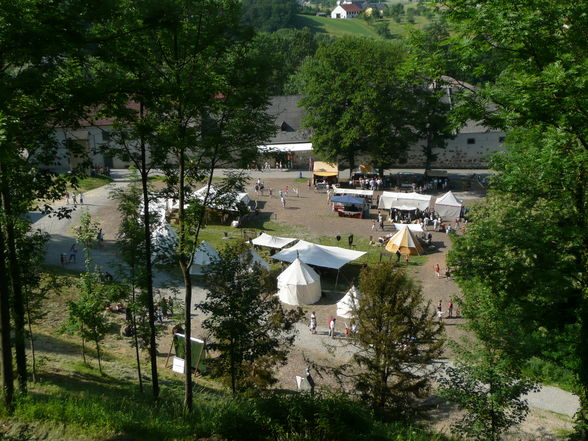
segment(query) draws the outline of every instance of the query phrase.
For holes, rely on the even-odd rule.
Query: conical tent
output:
[[[360,294],[358,290],[355,286],[352,286],[342,299],[337,303],[337,316],[349,319],[353,317],[353,310],[359,306],[359,302]]]
[[[290,305],[308,305],[316,303],[321,298],[321,291],[320,276],[309,266],[305,264],[298,258],[278,276],[277,281],[279,299],[283,302]]]
[[[176,248],[178,244],[178,236],[175,230],[166,222],[163,222],[153,233],[153,262],[159,261],[164,262],[174,256]]]
[[[269,272],[270,268],[270,264],[261,257],[254,249],[251,248],[243,254],[243,259],[247,258],[247,254],[250,254],[251,258],[251,259],[249,263],[249,267],[252,268],[256,265],[257,265]]]
[[[386,246],[386,250],[395,253],[399,249],[401,254],[416,255],[416,254],[420,255],[423,251],[422,247],[412,234],[409,228],[406,226],[391,237]]]
[[[440,215],[443,220],[452,220],[460,217],[462,208],[463,205],[461,201],[456,198],[450,190],[449,192],[437,199],[435,203],[435,211]]]
[[[213,260],[220,258],[220,256],[216,249],[214,249],[207,241],[203,241],[197,249],[195,253],[192,265],[190,268],[190,274],[195,275],[202,275],[206,267],[211,264]]]

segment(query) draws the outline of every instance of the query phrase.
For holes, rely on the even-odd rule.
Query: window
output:
[[[476,143],[476,142],[475,138],[467,138],[467,143],[468,145],[472,145]]]

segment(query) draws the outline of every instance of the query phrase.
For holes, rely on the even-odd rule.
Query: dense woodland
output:
[[[34,439],[31,423],[52,430],[64,423],[62,439],[108,439],[123,434],[136,439],[355,439],[446,439],[412,425],[419,408],[414,403],[431,393],[431,379],[409,375],[406,365],[424,366],[439,354],[441,331],[427,314],[418,289],[398,266],[373,265],[363,270],[359,286],[369,300],[355,312],[363,324],[350,375],[340,371],[357,393],[343,396],[339,391],[294,395],[272,390],[273,373],[287,358],[299,312],[285,312],[271,296],[272,282],[244,269],[239,247],[225,249],[208,279],[212,294],[203,307],[218,355],[204,384],[187,368],[182,386],[170,380],[159,381],[153,279],[153,232],[159,224],[152,207],[157,196],[148,175],[154,168],[164,171],[164,194],[179,201],[177,224],[179,242],[168,263],[181,272],[185,290],[182,325],[190,338],[192,280],[189,273],[207,207],[244,183],[238,172],[219,184],[220,192],[193,199],[193,189],[212,180],[214,170],[227,164],[248,164],[275,129],[266,111],[270,95],[302,93],[317,155],[354,167],[356,154],[367,151],[382,170],[417,137],[428,139],[425,153],[428,159],[468,117],[507,132],[506,151],[492,159],[495,175],[486,199],[472,209],[467,234],[454,238],[450,261],[462,291],[461,305],[472,339],[455,344],[456,360],[439,381],[437,392],[465,412],[453,435],[467,439],[498,440],[503,432],[524,419],[529,408],[521,397],[541,380],[526,368],[532,359],[562,369],[582,403],[570,439],[588,441],[588,230],[587,219],[588,141],[587,2],[566,0],[534,2],[447,0],[429,13],[430,23],[399,38],[336,37],[290,26],[299,8],[291,1],[183,0],[89,2],[82,0],[0,0],[0,300],[0,346],[2,370],[2,419],[28,427],[11,439]],[[33,231],[25,214],[34,210],[59,218],[70,216],[70,207],[55,208],[54,202],[83,178],[90,159],[67,175],[54,174],[49,166],[65,147],[73,155],[85,155],[75,143],[59,146],[52,135],[56,127],[75,127],[94,113],[116,121],[107,153],[131,162],[137,174],[133,185],[116,196],[121,216],[119,247],[127,276],[113,284],[91,263],[98,230],[94,220],[86,216],[76,233],[87,263],[83,274],[60,274],[42,265],[46,235]],[[106,303],[124,300],[130,307],[138,379],[97,373],[91,385],[49,375],[37,383],[44,366],[35,359],[33,325],[43,321],[49,299],[65,296],[67,317],[60,330],[81,340],[83,350],[102,360],[101,344],[110,331],[101,313]],[[446,75],[467,83],[455,106],[441,104]],[[403,342],[416,337],[415,356],[402,358],[391,339]],[[141,373],[141,358],[149,360],[149,371]],[[387,18],[403,16],[395,6]]]

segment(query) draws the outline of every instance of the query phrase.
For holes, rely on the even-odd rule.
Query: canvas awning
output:
[[[295,245],[271,257],[277,260],[288,262],[293,262],[298,256],[302,262],[320,267],[339,269],[346,264],[363,256],[367,252],[356,251],[338,247],[319,245],[301,240]]]
[[[220,195],[218,189],[211,185],[209,191],[208,199],[209,201],[208,206],[213,209],[232,211],[238,211],[238,204],[241,203],[247,206],[251,201],[246,192],[238,192],[234,191]],[[206,196],[207,186],[204,186],[195,192],[193,196],[203,202]]]
[[[304,142],[306,143],[295,143],[275,144],[271,144],[258,146],[258,150],[264,152],[280,152],[282,153],[289,152],[312,151],[312,143]]]
[[[337,203],[347,205],[363,205],[365,204],[365,200],[361,198],[358,198],[350,196],[345,195],[343,196],[335,196],[331,198],[331,202],[333,203]]]
[[[383,192],[379,200],[378,207],[380,209],[386,209],[413,210],[417,209],[424,210],[428,208],[432,208],[432,196],[421,194],[415,192],[409,193],[387,192]]]
[[[350,189],[346,188],[337,188],[335,189],[334,190],[334,194],[337,195],[352,195],[363,196],[372,197],[374,192],[373,190]]]
[[[416,233],[422,233],[423,229],[421,225],[419,224],[400,224],[394,223],[396,230],[400,231],[403,227],[408,227],[411,232]]]
[[[286,246],[298,240],[294,238],[289,238],[274,236],[269,235],[265,233],[261,233],[260,235],[250,241],[254,245],[277,249],[281,249]]]
[[[320,161],[315,161],[313,169],[313,174],[316,176],[326,177],[333,176],[338,176],[338,165],[333,163],[329,163]]]

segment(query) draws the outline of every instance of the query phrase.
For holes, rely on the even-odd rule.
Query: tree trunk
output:
[[[9,302],[9,287],[7,271],[5,264],[5,246],[4,233],[2,228],[0,228],[0,341],[2,357],[2,384],[4,401],[8,409],[12,411],[13,405],[13,396],[14,392],[11,344],[11,338]]]
[[[140,392],[142,393],[144,392],[142,379],[140,357],[139,344],[138,339],[136,321],[136,316],[135,311],[132,311],[131,317],[133,333],[135,346],[135,352],[136,358],[138,379]],[[132,291],[132,305],[134,306],[136,301],[135,290],[135,286],[133,282]],[[134,270],[133,275],[134,277]]]
[[[152,254],[151,245],[151,220],[149,210],[148,177],[145,140],[142,135],[140,139],[141,157],[141,178],[143,197],[143,209],[144,235],[145,244],[146,296],[150,334],[149,339],[149,350],[151,366],[152,386],[153,395],[156,400],[159,396],[159,389],[157,363],[156,330],[154,312],[153,285],[153,276],[151,254]],[[140,108],[140,117],[143,118],[143,104],[141,101]]]
[[[36,381],[36,358],[35,354],[34,335],[32,329],[32,321],[30,313],[30,309],[27,301],[26,309],[27,313],[28,324],[30,339],[31,354],[32,370],[32,380],[34,384]]]
[[[85,352],[85,339],[86,338],[82,337],[82,352],[83,360],[84,364],[88,364],[87,363]],[[83,327],[81,332],[83,333]]]
[[[2,183],[3,207],[5,212],[6,228],[6,238],[8,253],[9,268],[12,291],[12,305],[14,316],[14,339],[19,389],[21,393],[26,393],[27,387],[27,367],[25,346],[26,344],[25,321],[25,313],[21,282],[20,269],[16,249],[16,239],[14,230],[13,217],[10,194],[6,175],[2,173]]]
[[[101,363],[101,356],[99,343],[96,339],[95,343],[96,345],[97,356],[99,369],[100,374],[103,374]]]

